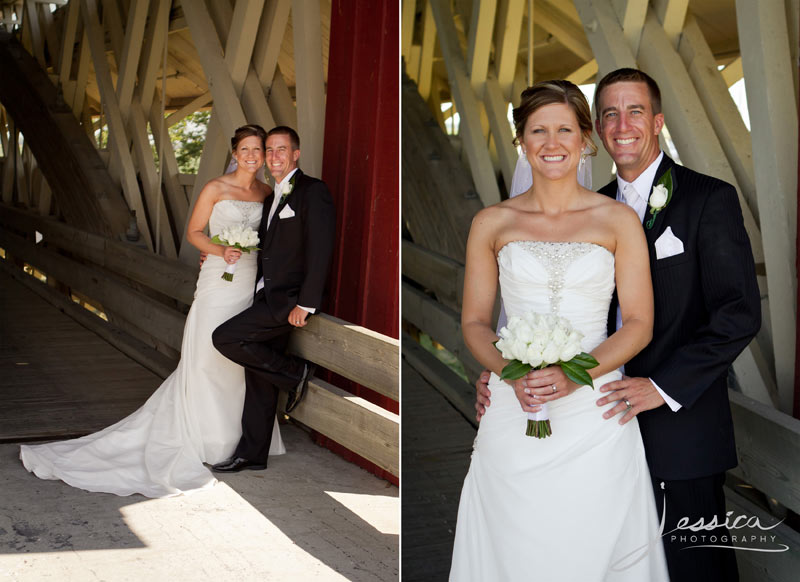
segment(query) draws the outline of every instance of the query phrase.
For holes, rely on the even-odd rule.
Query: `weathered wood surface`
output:
[[[403,336],[403,366],[410,366],[444,397],[470,424],[477,428],[476,412],[474,407],[476,399],[476,391],[474,386],[465,381],[446,365],[407,335]]]
[[[797,513],[800,512],[800,421],[754,400],[735,392],[729,391],[733,415],[739,466],[731,472]]]
[[[767,531],[757,528],[745,528],[732,530],[731,534],[739,536],[748,536],[748,541],[742,545],[750,550],[736,550],[736,555],[740,582],[795,582],[800,571],[800,554],[797,550],[800,546],[800,534],[785,524],[781,524]],[[734,490],[726,486],[725,491],[727,511],[734,511],[729,520],[734,521],[738,516],[757,517],[762,526],[769,527],[780,521]],[[788,545],[788,551],[772,552],[752,551],[756,548],[776,550]],[[752,541],[752,536],[756,536],[756,542]],[[765,535],[767,539],[762,541]]]
[[[44,242],[66,250],[74,255],[120,275],[131,279],[187,304],[192,302],[197,279],[198,267],[157,256],[150,252],[127,243],[88,233],[53,219],[46,219],[31,212],[0,204],[0,224],[4,224],[31,235],[37,230],[42,233]]]
[[[399,402],[399,359],[400,341],[362,327],[353,325],[345,321],[326,314],[320,314],[309,319],[307,326],[292,334],[289,348],[291,352],[303,358],[312,360],[319,365]]]
[[[402,448],[403,452],[402,473],[403,494],[402,505],[402,562],[403,580],[411,582],[429,582],[446,581],[449,570],[458,505],[463,479],[467,472],[475,429],[416,371],[405,360],[402,365],[403,379],[403,398],[401,411],[403,420]]]
[[[483,205],[462,162],[417,91],[415,84],[404,74],[402,85],[403,112],[402,119],[402,208],[404,220],[414,242],[462,263],[465,257],[466,243],[472,218]]]
[[[119,187],[112,182],[94,147],[66,104],[59,105],[56,89],[35,61],[11,36],[0,32],[0,65],[5,77],[15,81],[0,83],[0,100],[10,116],[15,120],[16,127],[24,133],[26,144],[30,146],[50,184],[60,209],[69,222],[92,232],[107,234],[119,234],[124,232],[128,223],[128,209]]]
[[[460,310],[463,293],[464,268],[462,264],[407,240],[402,240],[402,274],[434,292],[438,301],[455,310]]]
[[[355,396],[320,379],[315,379],[309,382],[307,397],[289,414],[292,418],[325,435],[398,477],[400,460],[399,449],[399,415],[387,411],[359,397]]]
[[[13,279],[3,269],[0,274],[0,330],[0,392],[3,404],[0,408],[0,440],[8,442],[42,438],[61,438],[89,433],[110,425],[137,409],[159,385],[162,379],[147,370]],[[45,286],[27,275],[21,275],[30,278],[36,285]]]
[[[37,245],[3,229],[0,233],[0,246],[8,250],[14,255],[21,258],[63,283],[75,288],[90,297],[100,302],[111,313],[118,313],[127,320],[134,321],[150,334],[176,350],[180,349],[185,318],[182,313],[136,291],[123,281],[115,279],[99,269],[72,261],[54,251]]]
[[[474,380],[484,368],[471,354],[464,342],[460,320],[460,314],[446,306],[437,302],[408,284],[403,282],[402,289],[403,318],[425,332],[455,355],[464,366],[470,379]]]

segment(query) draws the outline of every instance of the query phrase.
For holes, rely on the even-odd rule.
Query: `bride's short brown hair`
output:
[[[514,142],[516,146],[524,132],[524,128],[529,116],[543,106],[554,104],[566,104],[572,109],[576,116],[580,128],[593,155],[597,153],[597,148],[590,136],[593,128],[590,107],[585,97],[579,88],[571,82],[566,80],[551,80],[537,83],[522,92],[520,105],[513,109],[513,118],[516,134]]]

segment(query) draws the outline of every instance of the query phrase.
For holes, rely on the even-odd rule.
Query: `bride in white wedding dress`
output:
[[[522,93],[521,105],[513,111],[517,135],[532,170],[533,186],[525,193],[477,213],[468,240],[462,318],[465,341],[477,360],[491,370],[492,403],[481,420],[461,496],[450,576],[450,581],[657,582],[668,580],[649,472],[636,419],[625,424],[603,418],[593,389],[572,383],[556,365],[534,373],[527,387],[520,380],[510,385],[498,377],[507,362],[492,344],[497,340],[491,321],[498,281],[507,316],[522,316],[529,312],[559,315],[584,335],[581,348],[594,356],[600,365],[589,370],[596,388],[621,376],[617,369],[650,342],[653,319],[653,299],[645,237],[638,216],[626,206],[578,185],[576,170],[585,147],[593,149],[589,106],[578,88],[565,80],[540,83]],[[532,385],[540,402],[547,402],[553,435],[543,440],[526,435],[527,413],[539,411],[540,405],[522,409],[514,390],[530,390]],[[608,311],[616,283],[624,325],[606,339]]]
[[[217,326],[252,304],[258,253],[243,254],[234,248],[215,244],[202,232],[207,223],[212,237],[226,227],[241,224],[258,230],[264,200],[271,190],[255,177],[264,164],[264,142],[266,135],[262,127],[249,125],[238,129],[232,141],[233,153],[239,164],[235,172],[210,181],[198,197],[187,230],[187,240],[209,256],[201,268],[192,305],[186,319],[181,349],[181,359],[176,369],[137,411],[104,430],[73,440],[21,447],[20,457],[26,469],[43,479],[60,479],[72,486],[89,491],[114,493],[123,496],[138,493],[151,498],[172,496],[210,487],[217,481],[203,463],[213,464],[230,458],[241,436],[241,418],[245,388],[244,369],[220,354],[212,345],[211,334]],[[269,455],[285,453],[276,420]],[[230,263],[237,264],[233,281],[224,281],[221,276]]]

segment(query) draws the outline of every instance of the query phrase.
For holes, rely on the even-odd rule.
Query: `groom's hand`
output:
[[[618,423],[623,424],[628,422],[641,412],[653,409],[666,403],[649,378],[632,377],[623,377],[623,379],[605,384],[599,388],[600,392],[608,392],[611,393],[597,400],[597,406],[603,406],[610,402],[618,402],[615,406],[603,414],[604,418],[609,419],[620,413],[625,413]]]
[[[479,376],[476,382],[476,401],[475,405],[476,413],[476,419],[479,423],[486,411],[486,407],[490,406],[491,392],[488,387],[488,382],[490,377],[490,373],[488,370],[484,370]]]
[[[288,319],[289,324],[295,327],[304,327],[307,323],[306,319],[309,313],[309,312],[296,305],[289,314]]]

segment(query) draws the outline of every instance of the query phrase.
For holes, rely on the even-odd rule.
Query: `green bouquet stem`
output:
[[[231,282],[233,281],[233,274],[231,273],[224,272],[221,278],[226,281]]]
[[[532,420],[528,420],[527,425],[526,436],[530,436],[542,439],[552,435],[550,420],[542,420],[536,421]]]

